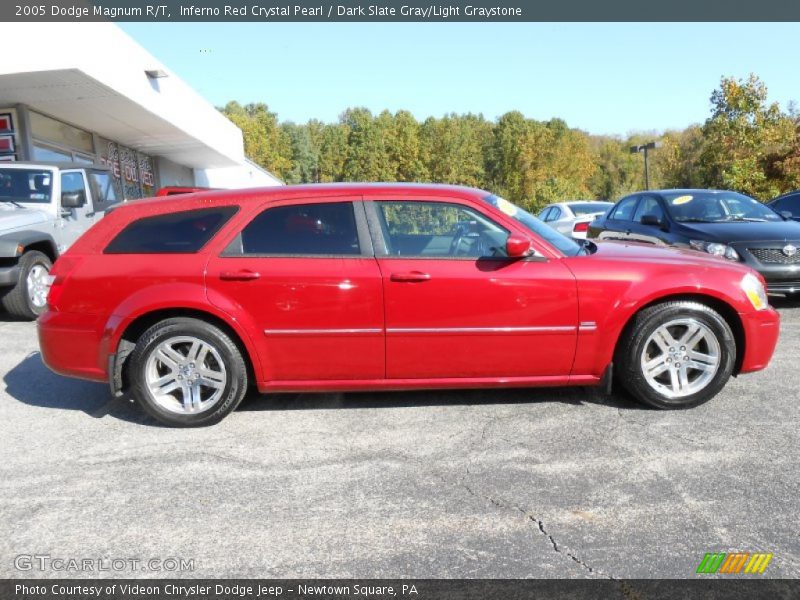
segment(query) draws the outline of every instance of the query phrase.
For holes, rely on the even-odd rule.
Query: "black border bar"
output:
[[[176,22],[493,22],[644,22],[688,21],[697,22],[773,22],[800,21],[800,2],[783,0],[660,0],[427,0],[221,0],[3,0],[0,4],[0,21],[57,22],[95,21]]]
[[[606,600],[679,600],[703,599],[708,600],[746,600],[758,598],[800,598],[800,580],[770,580],[758,575],[726,578],[703,577],[673,580],[621,580],[601,579],[579,580],[494,580],[388,579],[384,580],[278,579],[263,580],[203,579],[125,579],[38,579],[0,580],[0,599],[5,600],[366,600],[506,600],[542,598],[561,600],[588,600],[599,598]]]

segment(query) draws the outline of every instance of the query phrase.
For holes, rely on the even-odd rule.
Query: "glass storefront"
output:
[[[100,148],[98,154],[100,162],[109,166],[114,177],[116,188],[119,196],[127,200],[137,198],[153,196],[156,191],[156,179],[153,166],[154,162],[152,157],[112,141],[100,138]]]
[[[126,200],[152,196],[157,192],[157,179],[153,157],[113,141],[102,138],[89,132],[31,110],[27,110],[30,127],[29,138],[31,143],[28,154],[33,161],[72,162],[91,164],[98,162],[108,166],[113,176],[113,184],[117,196]],[[0,142],[0,160],[18,160],[20,155],[11,152],[3,153],[2,139]],[[6,121],[0,120],[0,128],[5,123],[10,129],[13,121],[10,111],[0,111],[0,118],[5,112],[9,115]],[[5,134],[13,136],[13,128],[6,132],[0,129],[0,138]],[[8,145],[14,151],[13,140]]]

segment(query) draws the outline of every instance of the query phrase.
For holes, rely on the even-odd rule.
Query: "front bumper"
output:
[[[739,373],[745,373],[757,371],[766,368],[773,355],[778,340],[780,328],[780,315],[771,307],[767,309],[739,315],[741,319],[744,331],[744,356]]]
[[[19,266],[15,265],[14,266],[4,267],[0,267],[0,286],[12,286],[17,284],[19,280],[20,272]]]

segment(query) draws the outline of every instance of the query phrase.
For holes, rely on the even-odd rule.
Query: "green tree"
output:
[[[423,123],[420,131],[422,155],[428,177],[432,182],[483,187],[486,181],[485,164],[485,149],[486,141],[491,133],[491,125],[480,115],[469,114],[460,116],[453,114],[449,114],[440,119],[430,118]]]
[[[391,180],[392,172],[386,146],[387,128],[386,119],[376,120],[367,108],[356,108],[345,111],[340,118],[340,122],[347,127],[348,134],[347,147],[347,154],[343,167],[343,178],[348,181],[359,181],[370,182]]]
[[[349,128],[343,124],[332,124],[324,126],[320,134],[319,141],[318,182],[331,182],[344,181],[345,177],[344,172],[345,163],[349,154],[348,150]]]
[[[388,151],[389,159],[393,173],[392,180],[406,182],[425,181],[429,176],[421,155],[420,125],[411,113],[407,111],[399,111],[392,117],[388,139]]]
[[[777,103],[767,103],[767,86],[753,73],[745,80],[730,77],[722,78],[720,85],[711,95],[712,115],[703,126],[705,146],[699,160],[708,186],[733,189],[756,197],[769,198],[781,191],[783,183],[775,176],[781,172],[780,163],[785,160],[795,139],[795,127],[792,119],[781,111]]]
[[[311,135],[311,130],[309,126],[300,126],[288,121],[282,125],[282,129],[289,141],[291,150],[291,168],[285,173],[285,182],[291,184],[316,182],[318,173],[318,150],[314,145]]]
[[[243,135],[245,153],[251,160],[282,178],[286,177],[292,166],[292,158],[291,143],[289,139],[280,127],[275,113],[270,112],[267,105],[262,103],[253,103],[242,106],[237,102],[231,101],[220,110],[226,117],[239,127]]]

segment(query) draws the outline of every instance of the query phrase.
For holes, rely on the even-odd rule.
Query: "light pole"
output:
[[[647,143],[630,147],[630,153],[634,154],[642,152],[644,153],[644,169],[645,189],[649,189],[649,177],[648,154],[648,150],[652,150],[661,147],[662,143],[659,141],[654,141]]]

